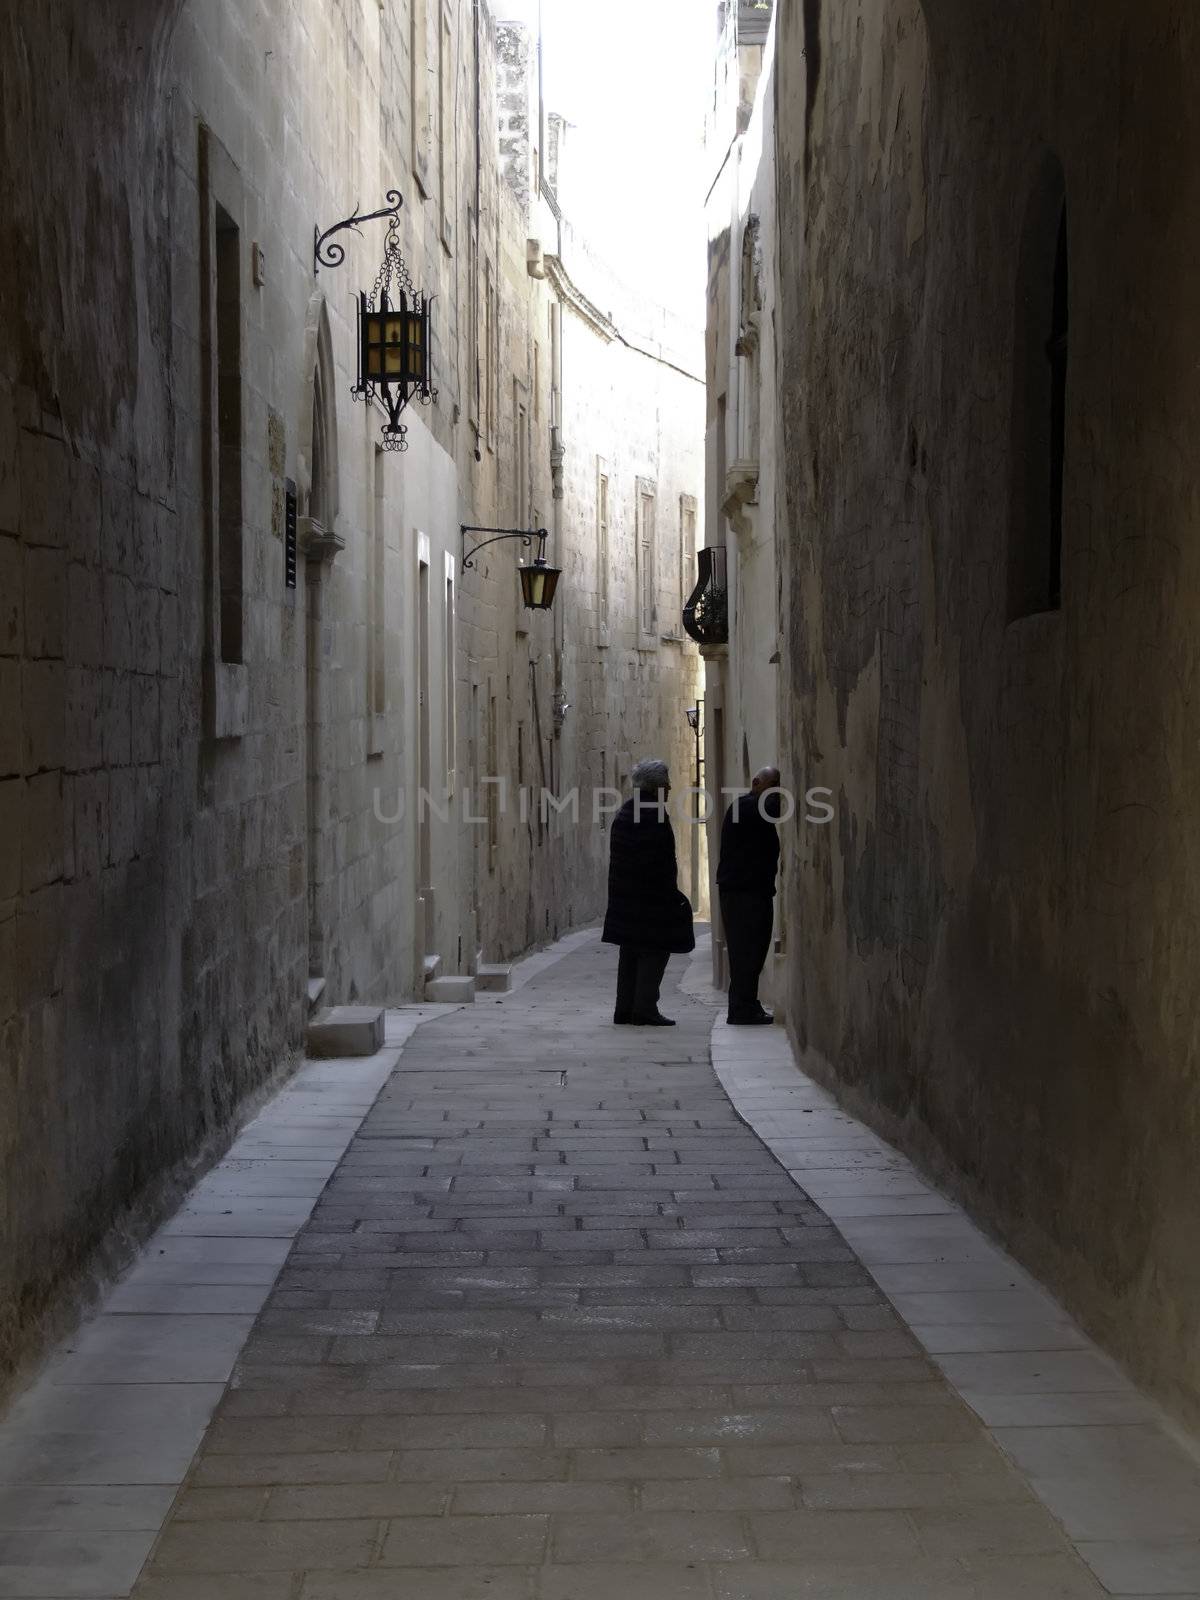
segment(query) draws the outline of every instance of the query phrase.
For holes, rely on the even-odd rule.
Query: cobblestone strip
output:
[[[681,1021],[672,1031],[612,1028],[613,953],[588,945],[512,996],[480,1003],[419,1030],[296,1243],[136,1593],[138,1600],[720,1600],[1092,1600],[1103,1593],[970,1412],[947,1388],[834,1228],[734,1112],[709,1063],[710,1008],[668,989],[664,1003]]]

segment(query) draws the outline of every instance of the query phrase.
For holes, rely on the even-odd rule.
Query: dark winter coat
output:
[[[695,948],[692,907],[678,887],[674,834],[664,806],[660,808],[653,800],[643,799],[639,808],[631,797],[614,817],[611,829],[608,903],[602,936],[603,942],[685,954]]]
[[[752,792],[739,797],[728,809],[722,827],[719,862],[716,880],[719,889],[774,897],[780,851],[777,826],[769,811],[770,797],[760,804],[760,797]]]

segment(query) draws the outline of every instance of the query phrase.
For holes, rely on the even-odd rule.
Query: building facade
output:
[[[1198,146],[1196,98],[1186,88],[1200,58],[1200,27],[1191,7],[1164,0],[1130,21],[1118,4],[1091,6],[1085,39],[1064,9],[1032,0],[1008,8],[940,0],[781,6],[774,24],[773,159],[777,241],[775,514],[778,528],[781,765],[833,790],[834,820],[786,840],[784,1008],[806,1066],[952,1188],[1035,1274],[1055,1285],[1092,1332],[1182,1416],[1200,1415],[1200,1193],[1193,1176],[1200,1091],[1195,1064],[1195,930],[1200,891],[1191,839],[1195,758],[1188,713],[1196,676],[1190,612],[1197,489],[1195,313],[1187,267],[1200,218],[1196,163],[1163,158]]]
[[[706,131],[708,162],[708,276],[706,346],[706,524],[715,556],[711,580],[697,600],[701,608],[719,596],[717,628],[698,628],[705,665],[703,724],[705,760],[711,798],[708,834],[710,877],[716,878],[721,818],[735,791],[747,789],[752,775],[766,765],[781,765],[778,684],[781,649],[775,492],[776,432],[776,263],[772,5],[744,0],[720,5],[713,95]],[[784,919],[777,910],[775,949],[764,973],[761,995],[782,1013],[786,993],[777,976],[786,946]],[[711,883],[714,981],[723,988],[729,974],[715,882]],[[798,780],[789,768],[784,783],[793,789]]]
[[[684,758],[698,662],[690,647],[641,629],[633,602],[641,488],[656,507],[648,547],[650,612],[666,607],[679,550],[668,507],[701,492],[700,383],[581,316],[563,237],[538,237],[545,179],[532,40],[466,0],[357,1],[321,6],[53,0],[47,7],[0,9],[0,164],[14,197],[1,226],[13,268],[0,284],[0,1322],[0,1383],[44,1339],[85,1278],[154,1220],[176,1180],[221,1146],[235,1117],[298,1055],[313,1004],[401,1002],[596,916],[603,903],[604,829],[539,800],[626,773],[642,753]],[[432,403],[408,408],[406,450],[387,450],[380,405],[356,402],[356,293],[370,290],[383,256],[386,218],[334,235],[346,257],[314,267],[314,231],[386,204],[399,191],[398,240],[416,286],[432,296]],[[493,546],[465,570],[461,525],[551,530],[547,556],[565,571],[554,612],[528,613],[519,604],[516,540]],[[600,461],[611,462],[607,544],[597,534]],[[656,315],[635,295],[639,324]]]

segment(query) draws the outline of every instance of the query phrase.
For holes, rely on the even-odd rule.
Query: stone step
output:
[[[495,992],[510,992],[512,985],[512,965],[500,963],[479,963],[476,968],[475,977],[476,989],[480,991]]]
[[[468,975],[461,976],[447,976],[436,978],[426,984],[425,997],[427,1001],[434,1003],[459,1004],[472,1004],[475,997],[476,983],[474,978]]]
[[[326,1008],[318,1013],[309,1024],[306,1036],[306,1051],[311,1058],[324,1058],[368,1056],[375,1054],[384,1045],[384,1009],[372,1006],[339,1006]]]

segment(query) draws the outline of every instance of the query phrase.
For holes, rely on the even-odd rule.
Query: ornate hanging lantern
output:
[[[361,223],[385,217],[389,218],[383,260],[371,292],[358,294],[358,379],[351,392],[355,400],[380,399],[389,417],[382,429],[384,448],[391,450],[407,449],[406,427],[400,420],[401,413],[414,396],[426,405],[438,397],[431,380],[431,297],[416,291],[400,250],[399,215],[403,201],[399,191],[389,190],[386,207],[361,216],[358,211],[324,231],[314,228],[314,271],[340,266],[345,258],[345,247],[333,237],[344,230],[361,231]]]
[[[358,314],[359,344],[358,380],[352,392],[356,399],[380,398],[389,416],[382,429],[384,449],[405,450],[407,427],[399,420],[405,407],[416,397],[425,405],[436,399],[437,391],[431,382],[430,340],[431,298],[416,291],[400,250],[398,210],[390,215],[382,263],[371,293],[360,292]]]

